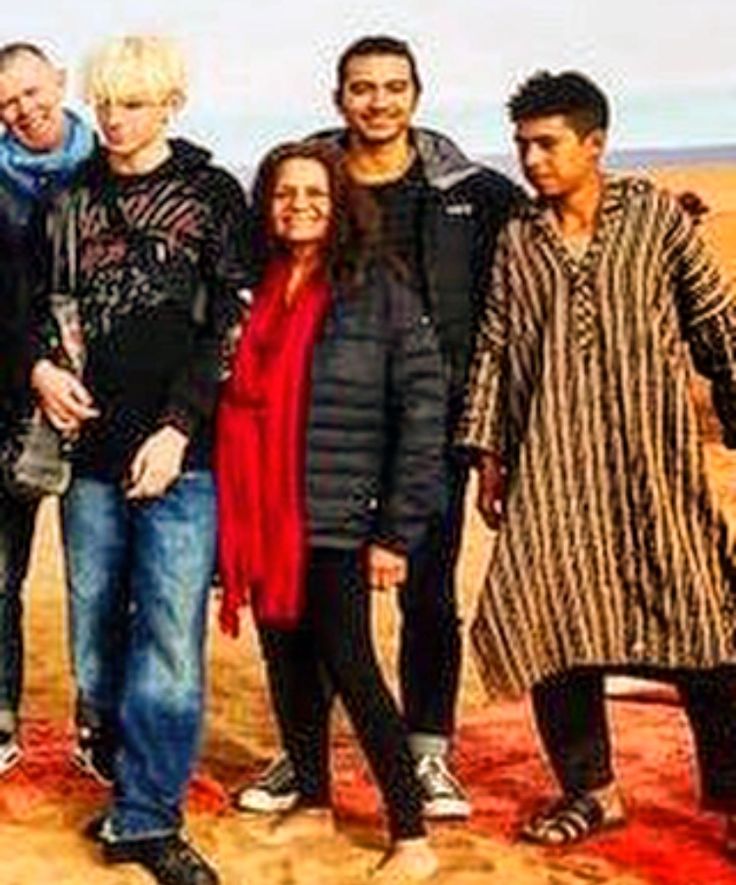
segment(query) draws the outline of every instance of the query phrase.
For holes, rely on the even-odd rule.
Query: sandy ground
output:
[[[36,740],[22,771],[0,783],[0,885],[79,885],[148,882],[148,876],[131,868],[104,868],[78,831],[105,799],[105,792],[67,774],[66,743],[59,737],[68,726],[71,703],[58,531],[54,502],[47,502],[41,515],[27,597],[27,680],[24,709],[27,733],[49,730],[47,759]],[[225,885],[264,883],[271,885],[347,885],[365,881],[384,845],[384,833],[376,826],[339,826],[335,836],[312,832],[286,846],[272,846],[264,822],[246,820],[224,809],[222,787],[230,789],[256,770],[274,751],[275,737],[257,648],[250,627],[237,642],[222,638],[213,624],[210,648],[210,694],[207,735],[200,769],[213,780],[200,783],[189,816],[189,827],[197,843],[215,860]],[[517,885],[565,885],[569,883],[632,883],[643,880],[619,872],[600,861],[552,859],[533,850],[494,841],[459,825],[435,827],[432,836],[440,855],[441,871],[433,881],[455,885],[495,882]],[[706,231],[732,275],[736,264],[736,167],[662,171],[654,177],[675,190],[696,190],[712,208]],[[471,613],[492,544],[476,515],[469,510],[464,553],[458,574],[466,623]],[[394,682],[396,624],[391,598],[377,598],[376,631],[388,678]],[[736,482],[730,482],[734,458],[715,443],[710,448],[714,471],[727,503],[736,504]],[[461,718],[488,708],[471,663],[467,661],[461,700]],[[337,726],[339,786],[347,779],[355,757],[348,729],[342,721]]]

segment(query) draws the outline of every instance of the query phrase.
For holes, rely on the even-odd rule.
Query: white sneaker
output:
[[[299,798],[296,777],[290,758],[286,753],[281,753],[250,786],[245,786],[233,795],[233,806],[239,811],[265,814],[287,812],[295,806]]]
[[[468,798],[458,780],[451,772],[444,757],[436,754],[427,754],[420,757],[417,763],[416,774],[422,788],[423,796],[423,811],[425,819],[466,819],[470,816],[471,808]]]
[[[0,731],[0,776],[13,769],[20,761],[23,755],[23,752],[15,732]]]

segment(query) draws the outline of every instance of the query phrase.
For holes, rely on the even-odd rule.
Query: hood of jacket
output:
[[[442,191],[448,190],[464,180],[481,172],[483,167],[469,159],[452,139],[431,129],[416,127],[411,129],[411,138],[421,160],[425,174],[430,185]],[[344,127],[316,132],[312,137],[316,139],[323,140],[341,149],[345,149],[347,138],[347,131]]]

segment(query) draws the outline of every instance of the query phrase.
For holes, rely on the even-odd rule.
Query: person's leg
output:
[[[211,474],[203,471],[184,474],[164,496],[153,501],[127,504],[132,520],[130,583],[129,632],[119,716],[120,746],[117,759],[114,798],[104,834],[109,842],[142,841],[176,835],[181,823],[181,806],[198,747],[202,721],[204,688],[204,665],[203,658],[207,600],[213,574],[215,551],[215,496]]]
[[[403,711],[413,742],[421,746],[421,738],[425,737],[428,750],[446,751],[453,731],[461,658],[460,623],[457,612],[454,575],[459,550],[467,469],[453,464],[449,486],[450,500],[443,520],[432,521],[423,541],[411,555],[408,580],[399,597],[402,616],[400,659],[400,680]]]
[[[284,723],[290,719],[288,704],[283,695],[291,691],[290,686],[299,686],[291,697],[306,698],[304,661],[311,652],[292,648],[292,640],[285,638],[278,640],[278,631],[259,630],[264,657],[266,661],[270,693],[276,715],[280,738],[284,749],[256,778],[236,791],[234,797],[234,805],[238,810],[251,813],[271,813],[287,811],[299,801],[300,790],[294,765],[288,750],[289,744]],[[317,719],[311,719],[309,728],[314,730],[313,739],[320,748],[312,753],[311,758],[317,767],[312,772],[323,771],[324,777],[328,778],[328,768],[322,764],[326,758],[330,713],[336,692],[323,665],[318,664],[319,698],[314,693],[311,666],[309,673],[310,686],[309,693],[311,709]],[[329,783],[325,780],[325,795],[329,794]],[[302,722],[307,721],[297,714]]]
[[[77,692],[76,716],[77,742],[72,759],[80,769],[104,782],[111,782],[116,738],[121,666],[125,650],[125,627],[127,620],[127,579],[128,521],[124,496],[117,485],[91,478],[81,477],[75,479],[61,502],[62,532],[68,589],[71,657]]]
[[[680,672],[675,679],[692,731],[697,756],[701,787],[701,801],[704,808],[731,816],[736,815],[736,667],[724,667],[714,670]]]
[[[532,701],[537,729],[549,761],[563,793],[574,795],[587,793],[601,788],[613,782],[610,741],[605,709],[604,676],[601,670],[572,670],[538,683],[532,690]]]
[[[470,814],[470,804],[460,784],[450,771],[447,760],[454,728],[461,659],[460,623],[457,612],[455,580],[455,568],[459,552],[467,469],[464,465],[452,461],[448,466],[450,480],[448,484],[449,504],[443,518],[431,522],[424,540],[411,555],[408,581],[398,597],[402,614],[399,665],[402,706],[410,734],[410,745],[423,789],[425,816],[432,818],[464,818]]]
[[[22,758],[17,736],[18,724],[18,712],[21,698],[23,675],[23,645],[21,589],[27,571],[36,512],[36,504],[22,502],[12,498],[0,488],[0,774],[9,770]]]
[[[550,845],[570,844],[581,841],[601,830],[620,825],[625,821],[624,809],[616,784],[611,762],[610,740],[605,710],[604,675],[602,670],[570,670],[533,686],[532,699],[537,728],[547,756],[561,789],[561,797],[533,817],[521,828],[520,836],[528,841]]]
[[[409,749],[406,728],[382,676],[372,644],[370,622],[370,594],[361,577],[358,554],[351,551],[313,550],[307,580],[308,611],[318,642],[318,648],[338,693],[341,698],[384,797],[393,842],[424,837],[425,830],[422,818],[421,790],[414,771],[414,763]]]
[[[318,658],[314,634],[310,624],[306,622],[294,630],[289,631],[259,626],[259,635],[266,665],[271,698],[285,749],[292,764],[297,788],[297,797],[303,805],[322,807],[329,806],[329,724],[331,700],[326,697],[323,686],[322,670]],[[289,802],[285,808],[272,810],[287,810],[293,803]]]

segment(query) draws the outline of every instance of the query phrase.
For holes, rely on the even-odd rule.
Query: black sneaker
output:
[[[178,834],[164,837],[107,841],[102,834],[103,858],[110,864],[127,863],[134,863],[143,867],[162,885],[219,885],[220,880],[216,872],[198,851]]]
[[[253,783],[243,787],[233,794],[233,804],[235,809],[242,812],[267,814],[287,812],[296,806],[299,796],[295,771],[288,755],[284,753],[275,759]]]
[[[114,766],[115,746],[109,733],[104,728],[97,728],[84,724],[78,727],[77,738],[77,743],[72,753],[71,761],[82,773],[91,777],[103,785],[110,786],[114,778]]]
[[[13,731],[3,731],[0,731],[0,775],[3,775],[13,769],[20,761],[23,754],[18,739],[17,734]]]

